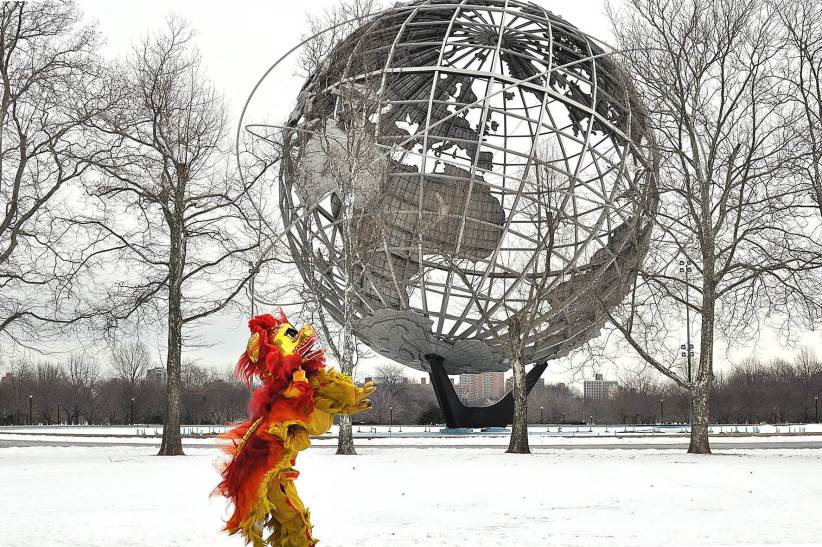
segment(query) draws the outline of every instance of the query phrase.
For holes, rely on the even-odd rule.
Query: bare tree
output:
[[[375,375],[376,383],[387,386],[389,391],[396,391],[400,385],[408,381],[403,367],[399,365],[391,363],[376,366]]]
[[[366,128],[365,119],[377,103],[367,87],[352,92],[341,101],[340,120],[326,120],[319,122],[323,129],[314,132],[311,142],[316,148],[305,153],[328,159],[328,173],[313,172],[301,173],[304,177],[328,177],[333,184],[333,198],[336,204],[335,216],[339,216],[340,262],[334,255],[337,249],[331,249],[327,259],[321,256],[307,256],[299,258],[305,273],[306,309],[319,325],[325,343],[345,374],[352,375],[358,359],[366,350],[355,340],[353,323],[356,311],[355,290],[366,285],[364,274],[375,257],[384,224],[379,213],[387,212],[377,203],[380,199],[379,185],[386,173],[386,164],[380,161],[382,154]],[[338,454],[355,455],[350,416],[339,416]],[[341,318],[339,324],[322,312],[322,306],[332,304],[332,281],[335,275],[340,275],[343,295],[337,316]],[[305,166],[307,157],[303,156],[300,163]]]
[[[812,196],[822,218],[822,6],[817,2],[806,0],[787,0],[771,3],[773,11],[781,23],[787,38],[785,56],[780,56],[781,74],[790,85],[786,99],[793,108],[789,111],[789,138],[794,154],[794,170],[797,179]]]
[[[773,10],[760,0],[692,0],[674,3],[667,0],[629,0],[618,10],[609,9],[620,55],[646,103],[660,161],[660,204],[650,254],[640,273],[632,299],[607,316],[629,344],[646,361],[691,395],[692,409],[690,453],[709,453],[710,398],[714,381],[715,340],[721,336],[730,344],[757,336],[763,317],[781,312],[782,328],[798,325],[812,326],[819,318],[820,271],[818,222],[809,220],[808,197],[792,176],[785,100],[791,92],[779,72],[777,60],[786,46]],[[684,370],[686,359],[679,359],[680,331],[691,326],[682,316],[688,313],[699,321],[696,374],[689,378]],[[687,359],[690,348],[682,348]]]
[[[30,361],[23,359],[15,359],[10,361],[7,367],[10,378],[9,384],[10,388],[10,400],[6,404],[10,404],[16,416],[15,422],[19,425],[25,422],[27,418],[23,418],[23,411],[29,395],[31,395],[35,384],[34,368]]]
[[[372,398],[372,409],[369,414],[379,423],[385,424],[395,417],[399,420],[406,412],[408,403],[406,390],[408,383],[402,366],[396,364],[388,363],[376,367],[374,381],[378,387]]]
[[[574,419],[579,394],[564,384],[560,385],[549,384],[545,385],[538,384],[531,393],[528,402],[529,407],[528,411],[529,423],[536,423],[535,417],[539,415],[538,411],[542,408],[544,419],[550,423],[563,423],[570,419]]]
[[[648,366],[627,372],[621,379],[619,387],[612,401],[612,405],[616,407],[616,412],[623,423],[630,421],[637,423],[653,423],[659,420],[657,414],[660,408],[657,402],[660,398],[662,391],[658,378],[652,374]]]
[[[117,412],[121,412],[131,420],[132,416],[131,410],[135,400],[142,399],[144,385],[146,378],[146,373],[153,364],[149,351],[143,343],[138,341],[113,344],[109,361],[117,381],[116,385],[111,384],[107,385],[110,391],[117,387],[117,394],[106,393],[110,397],[104,401],[107,405],[109,423],[116,419]]]
[[[62,372],[59,366],[53,363],[47,362],[41,362],[36,365],[34,376],[34,385],[32,391],[37,401],[38,413],[42,422],[50,425],[53,419],[58,422],[57,410],[57,406],[63,394],[63,384]]]
[[[478,307],[482,328],[492,334],[511,366],[514,409],[508,453],[530,454],[528,438],[528,413],[526,377],[526,367],[531,357],[527,348],[541,335],[542,320],[551,312],[552,301],[548,296],[552,287],[557,236],[571,228],[572,219],[566,210],[570,204],[566,197],[573,193],[574,178],[564,174],[557,164],[563,161],[553,141],[544,141],[534,145],[527,167],[522,170],[519,193],[529,198],[517,201],[517,207],[509,213],[522,226],[530,241],[536,242],[533,248],[510,249],[496,260],[504,262],[506,272],[517,272],[529,282],[517,283],[508,275],[478,275],[470,262],[444,254],[443,257]],[[496,305],[486,295],[501,295]]]
[[[810,421],[810,408],[813,404],[818,409],[818,401],[821,379],[822,381],[822,363],[814,352],[805,347],[800,349],[795,359],[793,368],[794,372],[792,375],[795,378],[798,390],[797,399],[801,401],[802,411],[802,418],[805,422]],[[818,416],[813,419],[817,420]]]
[[[299,59],[299,66],[304,76],[309,76],[315,73],[328,58],[330,54],[337,45],[359,28],[362,22],[381,10],[383,2],[379,0],[341,0],[336,4],[319,14],[308,15],[309,30],[307,36],[311,38],[304,46],[300,52]]]
[[[512,375],[512,393],[514,401],[514,413],[508,453],[530,453],[528,442],[527,390],[525,375],[525,368],[528,357],[526,350],[529,338],[536,336],[539,331],[538,319],[549,310],[551,305],[548,295],[551,279],[552,266],[555,261],[555,244],[561,231],[569,229],[569,216],[566,211],[567,201],[563,198],[573,191],[574,179],[561,175],[562,171],[553,164],[562,157],[553,142],[539,144],[533,154],[533,164],[529,170],[523,173],[523,192],[532,195],[532,199],[525,200],[520,215],[529,221],[534,240],[538,242],[535,259],[516,253],[512,253],[516,271],[530,270],[531,282],[518,287],[515,301],[524,302],[520,309],[504,306],[509,323],[508,336],[504,338],[502,346],[511,363]]]
[[[145,345],[140,342],[131,342],[116,345],[112,348],[110,362],[111,366],[114,371],[116,376],[128,388],[128,397],[134,397],[137,392],[140,385],[145,379],[146,372],[151,365],[151,357]]]
[[[261,242],[254,217],[255,210],[249,202],[249,193],[265,168],[243,180],[229,169],[224,151],[226,122],[222,98],[204,76],[201,61],[192,43],[192,32],[180,18],[170,17],[163,32],[146,37],[126,62],[110,76],[110,94],[119,98],[116,107],[93,125],[113,147],[109,155],[96,157],[94,163],[102,177],[92,194],[99,200],[96,215],[86,219],[86,224],[102,228],[118,244],[120,265],[129,265],[129,275],[119,278],[108,296],[117,306],[109,328],[122,326],[117,318],[164,317],[167,336],[166,365],[168,372],[164,429],[160,455],[183,455],[180,433],[182,352],[186,327],[227,308],[271,255],[260,251]]]
[[[340,263],[336,263],[335,249],[329,249],[330,257],[312,256],[295,257],[304,269],[306,309],[318,324],[325,343],[345,374],[352,375],[358,358],[363,351],[354,337],[353,326],[355,315],[355,289],[365,284],[363,276],[378,247],[380,229],[383,224],[379,219],[380,185],[387,171],[387,160],[375,141],[373,127],[370,118],[378,107],[377,87],[371,81],[344,85],[337,93],[335,113],[314,112],[310,125],[285,134],[285,150],[293,150],[296,143],[305,141],[297,157],[287,154],[283,156],[284,171],[295,176],[298,186],[308,191],[331,189],[335,217],[339,218]],[[309,17],[310,37],[300,55],[300,65],[305,74],[319,79],[324,71],[334,70],[331,54],[340,43],[351,36],[380,6],[379,0],[346,0],[317,17]],[[322,312],[322,305],[328,306],[331,287],[323,278],[332,279],[336,274],[341,276],[343,297],[338,310],[339,326]],[[338,455],[355,455],[350,416],[339,416]]]
[[[112,378],[101,383],[98,387],[97,403],[100,417],[105,424],[115,424],[121,421],[121,416],[124,423],[131,423],[131,418],[129,405],[130,399],[128,401],[124,399],[124,394],[127,390],[120,379],[116,378]]]
[[[105,107],[98,94],[99,66],[94,55],[98,42],[94,27],[79,25],[80,14],[72,1],[45,1],[40,3],[4,2],[0,8],[0,334],[24,346],[52,334],[55,327],[65,326],[95,314],[93,305],[88,299],[93,292],[79,291],[80,277],[99,265],[99,230],[73,223],[72,219],[83,205],[80,197],[88,166],[87,160],[95,154],[93,139],[89,138],[85,122]]]
[[[66,410],[69,415],[69,423],[79,424],[81,414],[88,423],[94,423],[97,413],[97,389],[101,374],[99,366],[95,360],[84,355],[72,354],[66,362],[63,368],[64,379],[67,389],[67,406]]]

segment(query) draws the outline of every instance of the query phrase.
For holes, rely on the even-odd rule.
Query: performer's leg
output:
[[[311,532],[309,513],[297,493],[294,483],[299,474],[295,469],[291,468],[280,472],[277,480],[272,481],[268,494],[269,500],[275,508],[271,515],[270,527],[273,531],[268,544],[286,547],[311,547],[316,544]]]

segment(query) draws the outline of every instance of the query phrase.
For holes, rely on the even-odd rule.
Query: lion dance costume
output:
[[[353,414],[370,408],[370,402],[364,398],[375,389],[370,382],[361,387],[355,385],[350,377],[325,367],[323,350],[313,348],[317,334],[309,324],[297,331],[288,321],[281,309],[274,315],[260,315],[248,321],[251,335],[245,352],[237,364],[236,375],[250,385],[256,376],[263,384],[253,392],[249,406],[249,419],[226,433],[222,438],[232,441],[225,449],[231,458],[222,470],[222,480],[215,491],[233,501],[233,513],[225,525],[230,534],[240,533],[253,546],[302,547],[315,545],[308,511],[298,496],[294,483],[299,474],[294,468],[297,453],[310,446],[309,435],[323,434],[331,427],[334,414]]]

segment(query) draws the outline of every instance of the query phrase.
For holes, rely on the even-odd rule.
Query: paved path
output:
[[[640,450],[644,449],[663,450],[687,450],[688,442],[681,443],[627,443],[623,444],[605,443],[565,444],[531,444],[532,449],[547,450],[584,450],[601,449]],[[79,442],[68,439],[52,440],[10,440],[0,439],[0,448],[15,447],[34,447],[45,446],[68,447],[86,446],[92,447],[127,446],[134,447],[159,448],[160,440],[155,443],[138,443],[125,441],[107,442]],[[822,449],[822,441],[801,441],[797,442],[783,441],[742,442],[730,443],[719,441],[711,441],[711,447],[716,450],[741,449],[760,449],[764,450],[781,449]],[[361,448],[386,449],[430,449],[447,448],[490,449],[497,450],[506,449],[509,444],[418,444],[414,445],[404,444],[371,444],[363,443],[356,446]],[[217,448],[217,443],[204,443],[192,444],[183,442],[183,448]],[[313,444],[313,448],[337,448],[332,444]]]

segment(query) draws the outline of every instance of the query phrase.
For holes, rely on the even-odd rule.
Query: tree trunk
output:
[[[351,417],[347,415],[339,415],[339,426],[338,447],[336,453],[338,455],[357,455],[353,441],[353,434]]]
[[[713,296],[713,284],[708,281],[708,276],[713,274],[713,260],[705,262],[710,264],[705,270],[706,279],[703,283],[703,302],[702,329],[700,339],[700,358],[697,376],[691,389],[692,412],[691,425],[691,436],[688,452],[696,454],[711,454],[708,432],[710,420],[710,393],[713,381],[712,365],[713,355],[713,343],[715,303]]]
[[[167,363],[167,376],[164,424],[161,448],[158,454],[167,456],[184,455],[180,434],[181,420],[181,363],[183,318],[181,309],[183,272],[185,263],[185,242],[182,224],[174,222],[171,226],[171,246],[169,258],[169,291],[168,314]]]
[[[340,364],[341,372],[353,377],[354,344],[353,333],[353,320],[354,258],[353,232],[352,227],[354,210],[353,205],[353,191],[349,181],[343,191],[344,218],[343,223],[344,260],[345,280],[343,299],[343,322],[342,359]],[[337,455],[356,455],[350,416],[341,416],[339,420],[339,426]]]
[[[512,392],[514,403],[514,412],[511,435],[507,453],[530,454],[528,438],[527,411],[527,397],[525,367],[522,357],[522,351],[518,319],[511,319],[509,330],[511,341],[511,362],[513,375]]]
[[[710,454],[711,452],[708,433],[710,416],[709,407],[710,383],[704,383],[696,382],[691,391],[693,410],[691,424],[691,436],[688,452],[696,454]]]
[[[340,427],[339,433],[337,436],[337,454],[348,456],[356,456],[357,452],[354,448],[354,433],[351,427],[351,416],[346,416],[340,415],[339,423]],[[351,332],[351,323],[347,321],[349,324],[344,326],[342,350],[342,363],[339,364],[343,374],[353,375],[354,371],[354,343],[353,336]]]
[[[351,417],[346,415],[339,415],[339,426],[337,455],[357,455],[354,445]],[[352,336],[350,321],[346,321],[350,324],[344,326],[342,352],[342,361],[340,364],[341,371],[349,376],[353,375],[353,334]]]

